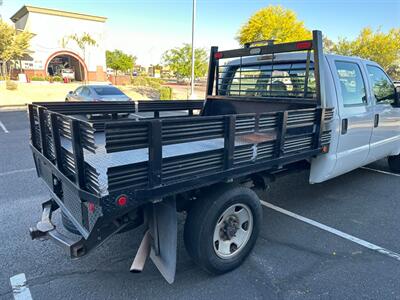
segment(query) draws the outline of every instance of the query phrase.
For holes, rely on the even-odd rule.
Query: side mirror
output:
[[[73,91],[69,91],[68,94],[71,95],[75,93]]]

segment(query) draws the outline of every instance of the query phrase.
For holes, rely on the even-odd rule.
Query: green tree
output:
[[[358,56],[367,59],[374,61],[381,65],[388,73],[391,77],[399,79],[400,74],[399,70],[400,58],[400,28],[396,28],[390,29],[386,34],[379,29],[374,31],[369,27],[366,28],[362,29],[360,33],[356,39],[350,41],[344,38],[339,38],[339,41],[333,46],[333,52],[342,55]]]
[[[244,25],[240,29],[237,38],[238,42],[243,45],[248,42],[273,39],[278,43],[289,42],[299,40],[311,39],[312,35],[310,31],[306,28],[303,22],[298,20],[295,12],[278,5],[271,5],[261,9],[254,13]]]
[[[164,53],[162,57],[162,61],[164,65],[169,67],[170,69],[178,79],[189,79],[191,75],[191,69],[192,49],[190,44],[184,44],[180,49],[179,47],[168,50]],[[201,48],[197,48],[199,49],[195,49],[195,69],[194,67],[195,78],[202,77],[206,75],[208,64],[208,56],[206,50]]]
[[[323,49],[325,53],[332,53],[335,46],[335,43],[326,36],[323,36]]]
[[[32,37],[32,34],[26,31],[18,32],[10,25],[0,20],[0,59],[3,63],[3,74],[6,74],[6,66],[10,65],[11,61],[21,59],[25,55],[29,53],[30,41]],[[11,74],[12,68],[9,68],[8,77]]]
[[[135,64],[137,57],[132,55],[127,54],[120,50],[115,49],[117,50],[111,51],[106,50],[106,63],[107,67],[113,69],[115,72],[120,71],[124,72],[132,70]]]
[[[86,48],[89,46],[97,46],[97,42],[87,33],[83,33],[80,37],[76,34],[71,35],[67,37],[67,41],[71,40],[75,42],[82,51],[83,53],[84,59],[85,57]]]

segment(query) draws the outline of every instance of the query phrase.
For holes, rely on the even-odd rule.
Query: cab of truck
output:
[[[399,96],[392,81],[382,68],[375,62],[355,57],[332,55],[325,55],[325,80],[326,102],[335,107],[335,121],[331,123],[332,129],[332,135],[331,150],[326,156],[314,158],[311,164],[310,183],[317,183],[340,175],[365,165],[384,158],[388,158],[390,168],[395,172],[400,172],[399,160],[400,146],[400,109]]]

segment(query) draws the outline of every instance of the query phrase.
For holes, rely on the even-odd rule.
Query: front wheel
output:
[[[389,156],[388,159],[389,166],[392,172],[400,173],[400,155],[395,155],[397,156]]]
[[[220,274],[231,271],[241,265],[253,248],[257,239],[262,218],[262,210],[259,198],[251,189],[231,184],[227,184],[217,187],[214,192],[208,193],[198,199],[190,209],[187,218],[185,226],[184,235],[185,245],[188,252],[197,264],[207,271],[214,274]]]

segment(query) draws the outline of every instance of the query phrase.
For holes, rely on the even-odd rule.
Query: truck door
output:
[[[372,102],[368,101],[365,74],[363,77],[362,66],[360,60],[355,59],[350,60],[331,57],[330,63],[333,74],[337,94],[340,123],[338,145],[336,151],[337,158],[336,163],[330,178],[346,173],[365,164],[369,153],[369,145],[374,123],[374,115]]]
[[[368,162],[372,162],[388,156],[398,154],[400,150],[400,108],[396,107],[393,107],[396,97],[394,85],[383,70],[377,65],[370,63],[366,63],[365,66],[368,74],[371,93],[371,101],[374,105],[374,125],[370,145],[370,151],[368,157]]]

